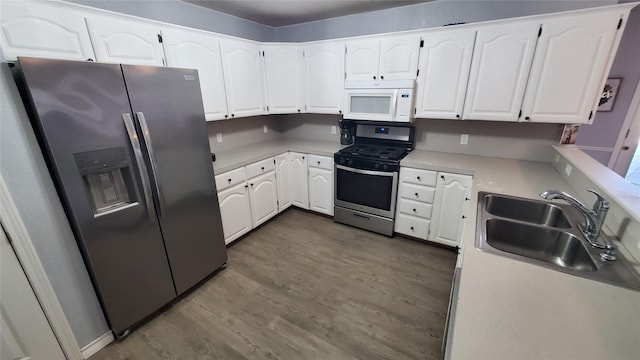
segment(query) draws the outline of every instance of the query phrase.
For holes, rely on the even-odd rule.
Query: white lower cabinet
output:
[[[225,244],[229,244],[241,236],[252,230],[252,223],[250,199],[248,189],[246,182],[245,182],[219,192],[218,197],[225,241]]]
[[[276,175],[278,199],[278,211],[281,212],[292,205],[291,198],[291,158],[290,153],[287,152],[275,157]]]
[[[253,226],[256,227],[274,216],[278,214],[277,193],[276,175],[274,170],[270,172],[257,176],[248,180],[251,209],[251,214]]]
[[[308,173],[309,189],[309,209],[321,213],[333,216],[334,210],[334,183],[333,158],[311,155],[309,155],[309,169]]]
[[[467,215],[470,202],[470,193],[472,181],[472,176],[447,173],[438,173],[438,181],[436,187],[436,197],[434,203],[434,210],[430,230],[429,240],[452,246],[460,246],[464,228],[467,221]]]
[[[308,155],[306,154],[291,152],[290,174],[291,186],[291,197],[292,205],[305,209],[309,209],[308,186],[308,170],[307,166],[308,160]]]
[[[466,221],[472,180],[471,176],[402,167],[400,171],[400,178],[395,225],[395,232],[402,234],[451,246],[459,246]]]

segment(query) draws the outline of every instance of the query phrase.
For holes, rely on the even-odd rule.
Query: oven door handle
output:
[[[395,172],[389,172],[375,171],[358,169],[344,166],[340,165],[336,165],[336,168],[342,170],[353,172],[361,174],[372,175],[377,176],[381,176],[394,177]]]

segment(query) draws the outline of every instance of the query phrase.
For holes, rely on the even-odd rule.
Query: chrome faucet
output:
[[[609,202],[594,190],[588,189],[588,191],[596,195],[597,199],[592,209],[587,208],[584,204],[568,193],[557,190],[550,190],[540,193],[540,197],[547,200],[560,199],[565,201],[582,212],[585,217],[586,223],[577,225],[579,229],[591,246],[602,249],[606,249],[611,256],[616,246],[610,243],[602,244],[598,240],[605,219],[609,208]]]

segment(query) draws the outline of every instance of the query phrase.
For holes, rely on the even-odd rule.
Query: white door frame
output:
[[[82,360],[83,356],[79,346],[51,284],[41,263],[35,249],[4,180],[0,173],[0,219],[2,223],[20,262],[53,331],[65,355],[68,360]]]
[[[611,156],[607,166],[614,171],[617,166],[619,166],[618,161],[620,160],[620,156],[622,152],[622,147],[629,136],[634,137],[637,139],[640,134],[640,81],[638,81],[635,92],[629,107],[619,135],[613,150],[612,156]],[[635,153],[636,149],[635,147],[623,151],[630,151]],[[619,174],[623,177],[624,177],[624,174]],[[637,142],[635,144],[637,147]]]

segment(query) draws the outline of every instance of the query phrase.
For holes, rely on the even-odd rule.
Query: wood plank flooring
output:
[[[228,267],[161,314],[138,329],[123,341],[112,343],[93,356],[91,360],[116,359],[442,359],[440,351],[456,254],[450,250],[398,237],[391,238],[336,223],[331,219],[295,209],[290,209],[230,247]]]

